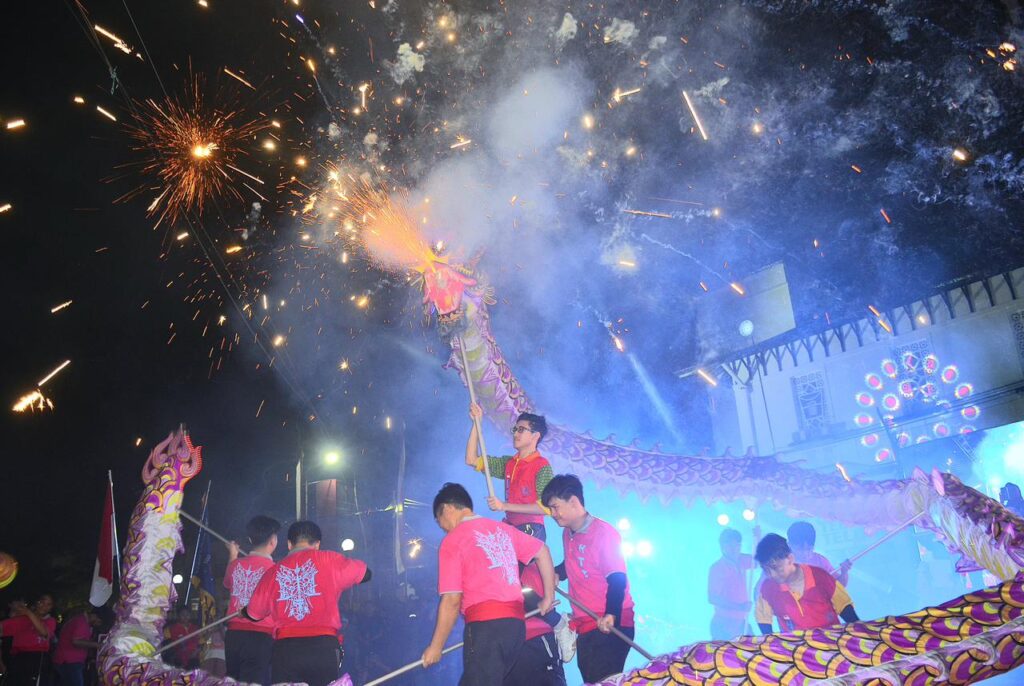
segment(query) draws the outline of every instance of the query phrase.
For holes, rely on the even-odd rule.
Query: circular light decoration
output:
[[[723,513],[718,515],[716,519],[717,523],[721,526],[727,526],[730,522],[730,517],[726,514]]]
[[[876,411],[881,417],[880,423],[891,427],[898,422],[898,415],[905,413],[912,417],[920,413],[927,414],[948,410],[952,412],[952,403],[961,404],[972,396],[975,390],[972,384],[960,381],[961,373],[955,364],[942,365],[938,355],[908,350],[880,361],[880,373],[870,372],[864,376],[865,389],[855,392],[854,399],[858,408],[862,410],[878,407]],[[979,417],[981,410],[978,405],[968,405],[930,425],[902,427],[892,437],[895,447],[900,448],[934,439],[973,432],[976,428],[968,424]],[[853,417],[855,426],[868,432],[860,438],[861,445],[873,451],[876,461],[885,462],[894,459],[893,449],[883,445],[881,432],[874,430],[880,417],[859,410]]]
[[[972,433],[977,429],[971,425],[965,425],[960,427],[959,432],[960,435],[967,435]]]

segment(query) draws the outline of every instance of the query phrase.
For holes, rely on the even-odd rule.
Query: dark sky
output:
[[[215,519],[230,529],[261,508],[287,515],[290,499],[283,477],[301,451],[314,457],[331,445],[343,445],[348,472],[362,479],[367,507],[390,502],[398,437],[384,429],[385,417],[407,422],[413,497],[428,499],[462,448],[464,394],[453,374],[440,370],[444,354],[403,274],[376,269],[356,245],[335,242],[323,178],[328,164],[356,175],[369,170],[419,197],[432,195],[439,215],[423,230],[464,258],[482,249],[481,267],[500,296],[492,315],[497,337],[528,391],[557,422],[686,452],[709,443],[702,393],[671,373],[706,356],[693,323],[705,282],[714,290],[778,260],[787,263],[798,327],[865,315],[867,305],[902,303],[954,278],[1019,266],[1024,168],[1019,140],[1024,116],[1020,69],[1008,71],[999,44],[1020,39],[1020,19],[1001,3],[603,3],[305,3],[301,26],[291,2],[129,3],[138,31],[120,1],[87,2],[89,22],[72,1],[19,4],[19,16],[1,28],[4,71],[0,120],[26,119],[27,127],[0,131],[0,202],[13,205],[0,219],[7,254],[3,292],[8,294],[2,399],[9,406],[64,359],[72,364],[43,388],[56,407],[39,413],[3,413],[4,467],[0,547],[22,560],[22,577],[7,595],[55,583],[50,561],[59,552],[91,571],[106,469],[114,469],[122,527],[139,491],[138,472],[150,447],[183,420],[209,456],[201,481],[214,479]],[[145,207],[156,194],[126,131],[134,101],[182,96],[197,76],[207,101],[263,124],[281,120],[277,154],[266,154],[263,133],[244,144],[241,166],[266,181],[258,230],[236,259],[229,256],[256,198],[243,188],[183,222],[154,229]],[[657,418],[625,358],[613,348],[607,324],[641,360],[684,429],[677,437]],[[90,22],[116,33],[144,59],[90,41]],[[680,98],[682,88],[691,92],[711,135],[703,142]],[[403,42],[426,60],[403,77],[397,67]],[[359,83],[372,83],[370,112],[355,115]],[[269,308],[249,321],[236,308],[265,296]],[[255,91],[224,75],[224,66],[248,76]],[[115,65],[121,86],[115,93],[101,52]],[[569,11],[574,37],[557,37]],[[115,204],[114,199],[141,187],[140,197]],[[597,119],[593,131],[580,128],[587,112]],[[644,218],[622,210],[652,211],[668,216]],[[97,104],[116,114],[117,124],[95,111]],[[317,62],[317,82],[301,60]]]

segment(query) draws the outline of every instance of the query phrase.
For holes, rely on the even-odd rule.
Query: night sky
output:
[[[458,476],[465,431],[465,391],[444,363],[444,350],[405,271],[386,268],[339,224],[329,172],[400,188],[411,205],[431,199],[424,239],[446,242],[456,262],[474,258],[499,299],[491,314],[496,337],[538,407],[560,424],[689,453],[711,445],[701,382],[677,379],[672,371],[717,357],[699,340],[694,322],[706,287],[715,292],[776,261],[787,265],[798,328],[812,329],[925,295],[944,282],[1021,266],[1024,102],[1018,58],[1022,19],[1015,3],[807,2],[484,3],[326,2],[128,2],[66,2],[22,3],[3,26],[4,86],[0,93],[0,206],[0,231],[6,247],[3,401],[10,406],[65,359],[72,363],[42,388],[54,409],[5,414],[1,548],[21,560],[20,579],[0,599],[54,587],[67,596],[90,580],[107,468],[113,471],[122,528],[141,488],[138,473],[150,448],[182,421],[207,452],[200,484],[213,479],[212,521],[231,533],[259,510],[288,517],[292,501],[286,476],[300,453],[312,460],[311,479],[335,474],[315,463],[328,447],[342,449],[342,475],[358,478],[365,508],[390,504],[403,422],[409,453],[409,496],[428,501],[443,480]],[[196,82],[207,106],[262,128],[238,144],[234,163],[261,184],[232,171],[227,192],[158,225],[146,208],[163,189],[128,130],[145,99],[184,101]],[[677,432],[663,423],[611,333],[640,361],[676,417]],[[90,25],[124,39],[128,55]],[[689,93],[708,140],[680,96]],[[199,488],[191,489],[185,505],[196,510]],[[106,61],[118,69],[115,93]]]

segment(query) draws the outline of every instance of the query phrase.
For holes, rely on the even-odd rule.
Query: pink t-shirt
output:
[[[90,640],[92,636],[92,628],[85,613],[80,613],[69,619],[60,629],[58,640],[53,656],[53,664],[67,664],[84,663],[88,655],[88,649],[79,647],[74,645],[73,640]]]
[[[257,554],[251,554],[245,557],[241,557],[230,563],[226,568],[223,583],[230,593],[228,615],[236,612],[249,604],[252,595],[267,570],[274,567],[275,563],[270,557]],[[236,617],[228,622],[228,630],[253,631],[272,634],[274,629],[273,619],[269,615],[257,623],[242,617]]]
[[[40,636],[29,618],[23,615],[19,615],[0,622],[0,635],[12,638],[11,655],[29,652],[48,652],[50,648],[50,642],[56,630],[56,619],[48,616],[41,619],[43,624],[50,634],[46,637]]]
[[[615,527],[589,514],[582,528],[574,534],[567,526],[563,531],[563,541],[566,573],[568,578],[570,595],[600,616],[606,614],[606,599],[608,587],[607,576],[617,572],[626,573],[625,561],[620,549],[621,538]],[[573,606],[572,624],[578,633],[585,633],[596,629],[596,622],[577,607]],[[623,627],[633,627],[633,601],[627,581],[622,607],[620,622]]]
[[[747,578],[746,571],[753,569],[753,558],[747,554],[742,554],[737,562],[722,557],[711,566],[708,577],[708,596],[716,596],[735,603],[744,603],[750,600],[747,590]],[[715,606],[715,616],[735,618],[745,618],[750,612],[746,611]]]
[[[260,620],[270,617],[275,627],[275,639],[327,635],[340,637],[341,621],[338,601],[342,592],[360,583],[366,574],[367,567],[364,562],[346,557],[340,553],[305,548],[292,552],[274,567],[265,572],[250,599],[247,612],[253,619]]]
[[[461,610],[467,621],[483,621],[507,617],[524,618],[522,594],[518,563],[528,564],[544,546],[543,542],[506,524],[477,516],[464,518],[444,539],[439,550],[438,594],[461,593]]]

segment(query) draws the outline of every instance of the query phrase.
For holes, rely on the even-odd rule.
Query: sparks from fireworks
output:
[[[687,92],[683,89],[682,94],[683,98],[697,126],[699,132],[703,140],[707,141],[709,138]]]
[[[346,194],[345,220],[362,225],[362,243],[374,261],[385,268],[406,270],[410,269],[423,270],[437,258],[428,244],[415,228],[415,223],[404,199],[388,192],[386,188],[363,181],[356,181],[355,189]]]
[[[73,300],[68,300],[50,309],[51,314],[54,314],[68,307],[72,304]]]
[[[70,364],[71,360],[66,360],[57,367],[36,384],[36,388],[32,391],[21,396],[18,400],[12,407],[13,412],[23,413],[28,410],[40,410],[53,409],[54,406],[52,402],[42,394],[42,387]]]
[[[263,183],[258,179],[240,170],[234,162],[243,154],[242,144],[266,126],[257,122],[241,120],[240,112],[205,106],[199,81],[193,81],[187,103],[171,97],[161,103],[150,99],[141,104],[128,133],[136,141],[135,149],[146,154],[141,170],[144,174],[157,177],[161,189],[148,208],[150,216],[159,216],[157,226],[166,219],[173,222],[190,212],[202,213],[205,203],[213,199],[233,197],[241,200],[241,193],[233,186],[231,170]],[[142,192],[142,187],[128,196]]]

